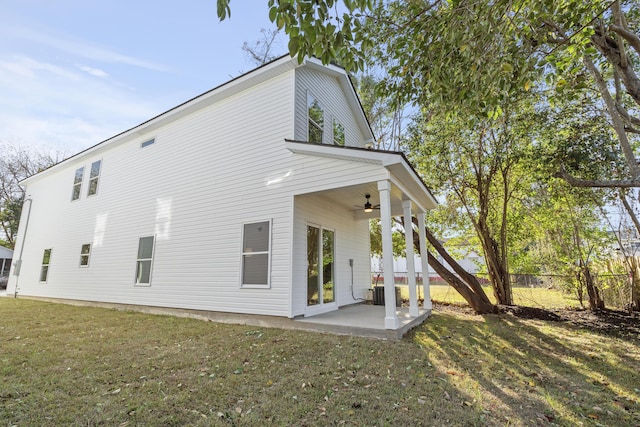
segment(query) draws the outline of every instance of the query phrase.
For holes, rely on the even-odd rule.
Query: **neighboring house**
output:
[[[31,296],[291,317],[319,314],[364,299],[370,284],[370,268],[368,218],[381,215],[383,223],[390,223],[391,215],[415,215],[423,221],[426,210],[435,207],[435,199],[401,153],[365,149],[374,138],[348,75],[339,66],[322,66],[318,60],[282,57],[205,93],[25,180],[26,197],[16,248],[22,248],[9,281],[8,293]],[[385,328],[392,329],[398,325],[392,298],[385,308]],[[353,206],[364,204],[366,193],[381,208],[368,214]],[[385,242],[392,242],[389,226],[384,233]],[[391,282],[384,291],[394,294]],[[412,303],[412,317],[419,309]]]
[[[12,262],[13,254],[13,250],[0,246],[0,277],[7,276],[9,275],[10,267]]]
[[[456,259],[459,265],[466,271],[472,274],[477,274],[485,264],[484,258],[472,250],[471,250],[461,258]],[[408,270],[406,257],[398,257],[393,259],[394,271],[398,276],[398,273],[407,273]],[[371,260],[371,267],[374,274],[383,272],[384,270],[382,263],[383,261],[381,257],[377,256],[373,256]],[[420,274],[422,277],[422,267],[419,262],[419,255],[415,255],[415,272]],[[437,260],[444,265],[448,270],[453,271],[453,270],[440,255]],[[429,266],[428,270],[430,278],[436,278],[440,276]]]

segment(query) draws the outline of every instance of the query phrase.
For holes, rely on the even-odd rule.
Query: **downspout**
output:
[[[14,298],[17,298],[18,294],[18,288],[22,259],[25,241],[26,239],[29,222],[31,209],[32,205],[32,198],[27,198],[23,203],[29,202],[29,208],[27,214],[24,231],[21,241],[21,245],[18,259],[14,265],[14,275],[16,276],[16,280],[14,292]],[[24,209],[24,203],[23,206]]]

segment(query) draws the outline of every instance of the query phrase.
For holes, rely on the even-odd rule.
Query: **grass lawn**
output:
[[[537,288],[513,287],[513,292],[514,304],[519,305],[549,309],[578,308],[580,307],[579,301],[575,298],[555,289]],[[432,300],[447,303],[455,303],[466,304],[466,302],[458,292],[450,286],[445,285],[430,286]],[[485,286],[484,290],[492,302],[496,302],[493,293],[491,286]],[[405,290],[408,298],[408,289]]]
[[[640,426],[640,354],[638,338],[617,338],[581,329],[566,323],[518,319],[510,315],[475,316],[446,307],[400,341],[395,342],[294,331],[219,324],[197,320],[41,302],[24,299],[0,298],[0,426],[125,425],[241,425],[472,426],[535,425]]]

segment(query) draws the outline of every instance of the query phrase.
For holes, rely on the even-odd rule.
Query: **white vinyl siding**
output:
[[[305,68],[296,69],[296,99],[295,140],[308,141],[308,94],[312,94],[322,107],[324,112],[325,121],[328,128],[332,127],[331,118],[336,117],[345,129],[345,146],[364,147],[367,141],[358,124],[348,103],[344,92],[338,83],[336,78],[316,70]],[[325,129],[323,143],[333,144],[333,136],[331,130]]]
[[[305,237],[307,220],[336,231],[335,272],[338,305],[351,303],[349,258],[355,258],[355,296],[360,297],[369,280],[368,231],[366,221],[355,222],[352,211],[339,212],[326,203],[303,199],[298,213],[297,199],[318,197],[303,194],[388,179],[383,166],[296,154],[287,149],[286,139],[307,140],[307,91],[315,95],[324,109],[326,143],[333,140],[331,118],[336,116],[344,126],[346,146],[364,146],[364,140],[335,77],[323,75],[314,70],[296,69],[293,61],[273,72],[267,67],[258,81],[244,84],[241,77],[223,91],[215,90],[133,130],[117,136],[27,180],[28,192],[33,200],[19,281],[21,295],[225,312],[291,316],[304,312],[305,298],[296,288],[299,269],[306,275],[304,244],[299,242],[299,227]],[[243,225],[268,220],[270,230],[268,286],[240,287],[243,261]],[[87,169],[100,158],[98,195],[80,203],[59,203],[68,199],[69,185],[78,167]],[[140,236],[155,236],[149,280],[153,286],[134,286],[138,258]],[[56,248],[54,275],[49,270],[47,286],[38,286],[44,248]],[[78,248],[90,241],[90,268],[78,268]],[[159,142],[141,150],[141,145],[152,138]],[[26,208],[21,223],[26,224]],[[16,286],[13,276],[8,286]]]
[[[298,167],[284,140],[293,136],[294,74],[292,70],[154,130],[151,134],[133,134],[130,139],[101,150],[90,158],[76,157],[64,167],[33,178],[29,184],[29,192],[34,200],[29,223],[29,236],[36,235],[43,246],[50,242],[56,247],[55,283],[49,275],[49,286],[34,287],[29,283],[37,283],[42,257],[42,246],[35,248],[26,241],[19,291],[24,295],[144,305],[284,316],[290,314],[290,259],[292,192]],[[242,224],[271,219],[271,242],[269,288],[244,288],[239,292],[242,258]],[[89,164],[97,158],[102,159],[98,197],[90,197],[90,203],[59,204],[58,199],[68,197],[70,178],[78,167]],[[156,236],[150,287],[134,285],[139,236]],[[90,240],[86,236],[92,236],[90,268],[78,268],[79,247]],[[151,147],[140,149],[140,145],[152,137],[158,141]],[[257,206],[263,214],[256,218]]]

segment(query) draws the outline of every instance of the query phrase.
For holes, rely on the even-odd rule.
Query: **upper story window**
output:
[[[339,122],[335,119],[333,119],[333,141],[334,145],[344,146],[345,144],[345,133],[344,126]]]
[[[310,93],[308,96],[308,142],[321,143],[323,142],[324,123],[324,112],[322,107],[319,103]]]
[[[77,169],[75,173],[72,194],[72,201],[80,198],[83,178],[84,172],[84,167],[80,167],[82,168]]]
[[[95,195],[97,193],[99,177],[100,173],[101,164],[101,160],[92,163],[90,171],[88,191],[87,196]]]
[[[91,249],[91,244],[84,244],[81,246],[80,265],[82,267],[88,267],[89,265],[89,261]]]
[[[154,144],[155,143],[155,139],[151,139],[146,141],[145,141],[141,143],[141,148],[145,148],[149,146]]]

